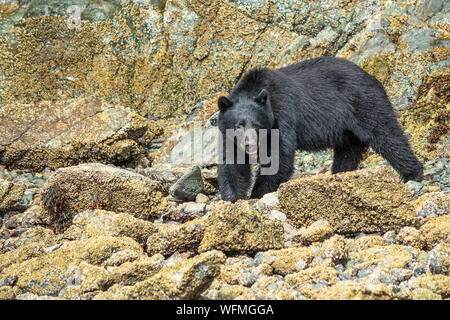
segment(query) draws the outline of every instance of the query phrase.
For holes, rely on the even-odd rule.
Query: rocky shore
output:
[[[235,204],[220,201],[214,194],[207,196],[203,187],[199,190],[195,201],[170,201],[170,195],[162,192],[164,180],[154,180],[133,171],[95,163],[91,163],[35,174],[18,170],[3,170],[0,202],[4,211],[0,225],[0,297],[4,299],[39,299],[44,298],[67,299],[443,299],[450,297],[450,194],[445,191],[428,191],[425,180],[418,195],[416,185],[407,186],[401,183],[392,169],[385,165],[342,174],[313,174],[293,179],[281,186],[277,193],[269,194],[260,200],[240,201]],[[195,174],[194,170],[185,170],[184,180]]]

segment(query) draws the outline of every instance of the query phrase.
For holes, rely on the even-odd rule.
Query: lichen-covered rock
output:
[[[122,164],[134,162],[143,156],[145,145],[151,141],[145,141],[151,130],[151,126],[148,121],[130,109],[124,107],[109,105],[99,100],[79,99],[72,99],[55,102],[42,102],[35,104],[16,104],[1,107],[0,130],[5,133],[0,136],[0,163],[12,168],[41,170],[47,167],[55,169],[85,162],[98,162]]]
[[[415,247],[420,249],[424,247],[425,243],[425,239],[422,238],[422,236],[418,230],[412,227],[403,227],[399,232],[396,237],[396,240],[400,243],[409,246]]]
[[[132,285],[138,282],[149,278],[157,273],[163,268],[164,256],[157,254],[151,257],[143,256],[139,259],[131,262],[125,262],[119,266],[106,268],[108,272],[107,279],[109,286],[116,284],[128,285]]]
[[[46,210],[39,205],[33,205],[21,214],[16,215],[20,221],[20,226],[26,228],[33,227],[31,226],[47,225],[51,224],[51,217],[47,214]]]
[[[294,247],[277,250],[270,250],[257,255],[261,255],[261,259],[259,268],[261,273],[268,275],[276,274],[285,276],[285,275],[299,271],[309,267],[314,257],[314,253],[311,248],[303,247],[296,248]]]
[[[64,293],[68,286],[82,286],[75,292],[79,293],[102,289],[102,285],[106,285],[106,270],[103,268],[99,268],[105,261],[109,259],[114,252],[127,249],[139,252],[143,252],[139,244],[130,238],[122,237],[118,237],[98,236],[100,237],[73,241],[65,243],[47,254],[29,255],[24,260],[23,255],[23,247],[7,253],[0,256],[0,260],[3,264],[7,263],[5,268],[0,268],[0,282],[7,277],[15,276],[17,279],[14,286],[22,293],[33,293],[39,295],[46,295],[57,296]]]
[[[386,167],[379,167],[332,175],[319,175],[293,180],[281,185],[278,191],[281,209],[294,224],[299,227],[307,227],[316,221],[322,219],[329,221],[335,232],[342,233],[377,232],[392,230],[396,230],[404,226],[417,224],[417,216],[409,203],[412,199],[409,191],[398,179],[393,169]]]
[[[320,290],[315,294],[314,298],[318,299],[331,300],[389,300],[393,299],[394,295],[392,291],[384,284],[369,284],[367,285],[359,283],[355,281],[341,281],[330,287],[326,289]]]
[[[3,270],[12,265],[18,263],[43,255],[45,247],[40,245],[34,242],[27,245],[21,246],[17,249],[6,252],[0,255],[1,258],[0,263],[0,270]]]
[[[435,68],[427,78],[418,87],[415,92],[410,89],[405,91],[413,92],[417,95],[416,99],[410,104],[404,100],[403,103],[409,104],[405,111],[400,116],[400,123],[405,127],[405,131],[411,134],[410,140],[413,151],[422,158],[426,160],[434,160],[440,157],[448,157],[448,151],[449,137],[448,132],[449,128],[448,124],[449,120],[447,105],[448,105],[450,84],[450,72],[447,66],[443,68]],[[448,59],[449,54],[448,47],[440,54],[438,48],[429,50],[427,59],[435,55],[437,65],[442,64],[443,67],[446,63],[444,59]],[[428,64],[417,61],[414,65],[422,67]],[[404,82],[400,75],[398,75],[398,80]],[[423,176],[427,179],[427,173]],[[409,94],[404,92],[405,96]]]
[[[77,214],[73,219],[72,224],[64,233],[64,239],[75,240],[91,237],[97,237],[102,235],[114,237],[121,236],[129,237],[142,244],[144,244],[150,235],[157,232],[158,228],[151,222],[136,218],[129,214],[125,213],[118,213],[102,210],[90,210]]]
[[[420,227],[419,231],[423,240],[425,241],[425,246],[430,249],[434,246],[440,242],[450,243],[450,215],[444,215],[430,220]]]
[[[270,276],[262,275],[258,279],[251,288],[252,292],[256,299],[261,300],[266,300],[270,297],[276,300],[289,300],[298,299],[300,295],[297,291],[291,289],[291,287],[283,281],[282,277],[278,276]]]
[[[202,252],[214,249],[229,252],[254,252],[263,250],[283,248],[284,243],[284,231],[281,222],[277,220],[271,220],[269,217],[259,213],[245,201],[241,201],[234,204],[220,200],[213,208],[205,223],[205,232],[198,251]]]
[[[444,215],[450,214],[450,195],[445,192],[433,192],[431,193],[427,193],[420,197],[414,200],[412,203],[416,211],[419,218],[419,221],[423,221],[425,217],[436,217]]]
[[[348,248],[344,238],[339,235],[335,235],[324,242],[322,247],[325,257],[330,258],[334,264],[345,264],[348,258]]]
[[[96,296],[95,299],[195,299],[210,285],[213,280],[220,272],[220,266],[225,260],[225,255],[217,251],[209,251],[190,259],[184,259],[178,262],[174,265],[170,265],[162,268],[158,273],[151,277],[132,286],[128,286],[114,285],[107,291]]]
[[[365,236],[359,237],[355,239],[348,240],[348,247],[349,251],[358,251],[370,248],[371,247],[381,247],[387,245],[386,241],[383,237],[376,235],[369,235]]]
[[[237,257],[229,257],[226,261],[222,266],[220,274],[218,280],[229,285],[238,285],[246,287],[252,286],[258,278],[256,271],[256,265],[255,260],[245,256],[239,256]]]
[[[205,222],[201,219],[198,219],[184,223],[175,225],[161,226],[159,231],[147,238],[147,252],[151,255],[158,253],[167,256],[176,252],[197,251],[204,234],[204,226]]]
[[[74,215],[86,210],[99,209],[117,212],[125,212],[141,219],[157,218],[167,210],[168,202],[162,192],[160,184],[141,175],[122,169],[97,163],[90,163],[71,167],[58,169],[47,181],[41,192],[42,205],[58,224],[64,228]]]
[[[436,274],[442,273],[450,276],[450,243],[440,243],[431,251],[428,264],[429,270],[430,268],[431,273]]]
[[[253,293],[252,289],[241,285],[231,285],[227,283],[222,282],[215,279],[211,284],[209,288],[200,295],[200,299],[215,300],[243,300],[241,299],[250,300],[255,300],[256,298]]]
[[[100,98],[113,103],[131,107],[152,118],[164,118],[191,113],[199,105],[214,104],[218,93],[228,92],[242,74],[254,66],[280,67],[312,57],[323,55],[332,55],[347,58],[361,66],[385,85],[395,107],[400,110],[409,133],[414,133],[413,147],[425,157],[437,152],[445,152],[445,133],[448,128],[442,119],[447,89],[434,88],[437,98],[430,103],[410,102],[426,97],[431,86],[429,79],[448,65],[448,39],[446,19],[448,7],[445,1],[403,1],[385,2],[332,0],[319,3],[287,0],[279,1],[211,1],[206,4],[202,0],[134,1],[96,1],[88,0],[77,2],[81,12],[81,20],[74,23],[69,18],[69,2],[61,0],[46,2],[33,0],[5,3],[0,10],[0,49],[4,58],[1,62],[1,82],[3,102],[9,103],[64,99],[84,96]],[[43,47],[42,39],[50,39]],[[427,90],[418,90],[424,84]],[[423,117],[428,111],[431,117]]]
[[[16,289],[15,291],[14,288],[7,286],[0,286],[0,300],[13,300],[17,295]]]
[[[389,245],[384,247],[375,246],[357,251],[350,251],[348,254],[348,261],[346,264],[346,268],[345,273],[352,277],[356,276],[361,279],[367,277],[371,277],[374,282],[384,282],[379,279],[379,276],[383,276],[383,273],[390,272],[394,269],[404,269],[413,264],[419,254],[420,250],[398,245]],[[378,269],[378,273],[372,272]]]
[[[25,189],[24,185],[20,183],[14,183],[0,178],[0,214],[5,213],[3,212],[11,211],[15,209],[20,206]]]
[[[68,266],[65,273],[59,277],[67,282],[64,284],[58,294],[59,297],[66,299],[81,299],[83,300],[92,299],[95,294],[105,289],[109,285],[109,281],[107,273],[105,269],[99,266],[93,265],[82,261],[76,266]],[[57,291],[58,287],[55,280],[51,276],[45,279],[50,283],[50,288],[53,283],[55,285],[54,290]],[[48,291],[47,295],[54,295],[56,294]],[[40,284],[41,288],[46,285]],[[61,281],[62,285],[65,281]],[[65,279],[64,278],[68,276],[69,278]]]
[[[412,290],[421,288],[429,290],[445,299],[446,298],[450,297],[450,276],[446,275],[440,275],[424,274],[420,276],[411,280],[408,285],[408,288],[412,289]]]
[[[336,269],[330,267],[322,266],[317,266],[315,267],[308,268],[286,276],[286,282],[294,288],[298,288],[304,286],[308,286],[319,285],[320,287],[325,286],[330,286],[336,284],[337,281],[339,281],[338,272]]]
[[[27,228],[16,237],[11,237],[6,240],[3,246],[3,250],[0,249],[0,254],[3,251],[8,251],[32,244],[37,245],[47,250],[47,248],[55,245],[58,241],[57,237],[52,230],[39,226],[35,226],[30,228]]]
[[[105,266],[108,267],[116,267],[121,265],[125,263],[126,262],[132,262],[137,260],[143,256],[143,254],[139,252],[133,250],[127,249],[113,253],[105,262]]]
[[[417,300],[440,300],[443,298],[438,294],[437,294],[430,290],[425,288],[417,288],[411,291],[408,296],[410,299]]]
[[[316,242],[320,242],[330,237],[333,233],[333,229],[328,221],[324,220],[318,220],[313,223],[307,228],[302,227],[294,237],[293,241],[303,245],[307,245]]]

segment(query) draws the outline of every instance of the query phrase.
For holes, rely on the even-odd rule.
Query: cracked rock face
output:
[[[0,119],[0,162],[8,167],[41,170],[47,167],[54,169],[84,162],[94,161],[120,164],[133,162],[143,154],[149,129],[149,122],[130,109],[123,107],[109,105],[99,100],[83,99],[72,99],[58,102],[44,102],[33,104],[20,104],[1,106]]]

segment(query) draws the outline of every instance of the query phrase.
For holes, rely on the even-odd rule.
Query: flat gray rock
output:
[[[170,188],[169,193],[174,197],[178,199],[183,200],[194,201],[196,197],[199,193],[203,191],[204,185],[201,173],[201,170],[199,166],[194,166],[186,173]]]

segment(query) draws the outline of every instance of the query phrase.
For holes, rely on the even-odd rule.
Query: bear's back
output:
[[[286,75],[291,78],[303,79],[307,81],[317,78],[321,78],[321,80],[333,80],[333,78],[342,78],[357,80],[355,79],[373,82],[375,79],[353,62],[342,58],[327,56],[321,56],[323,57],[314,58],[299,62],[276,70]]]

